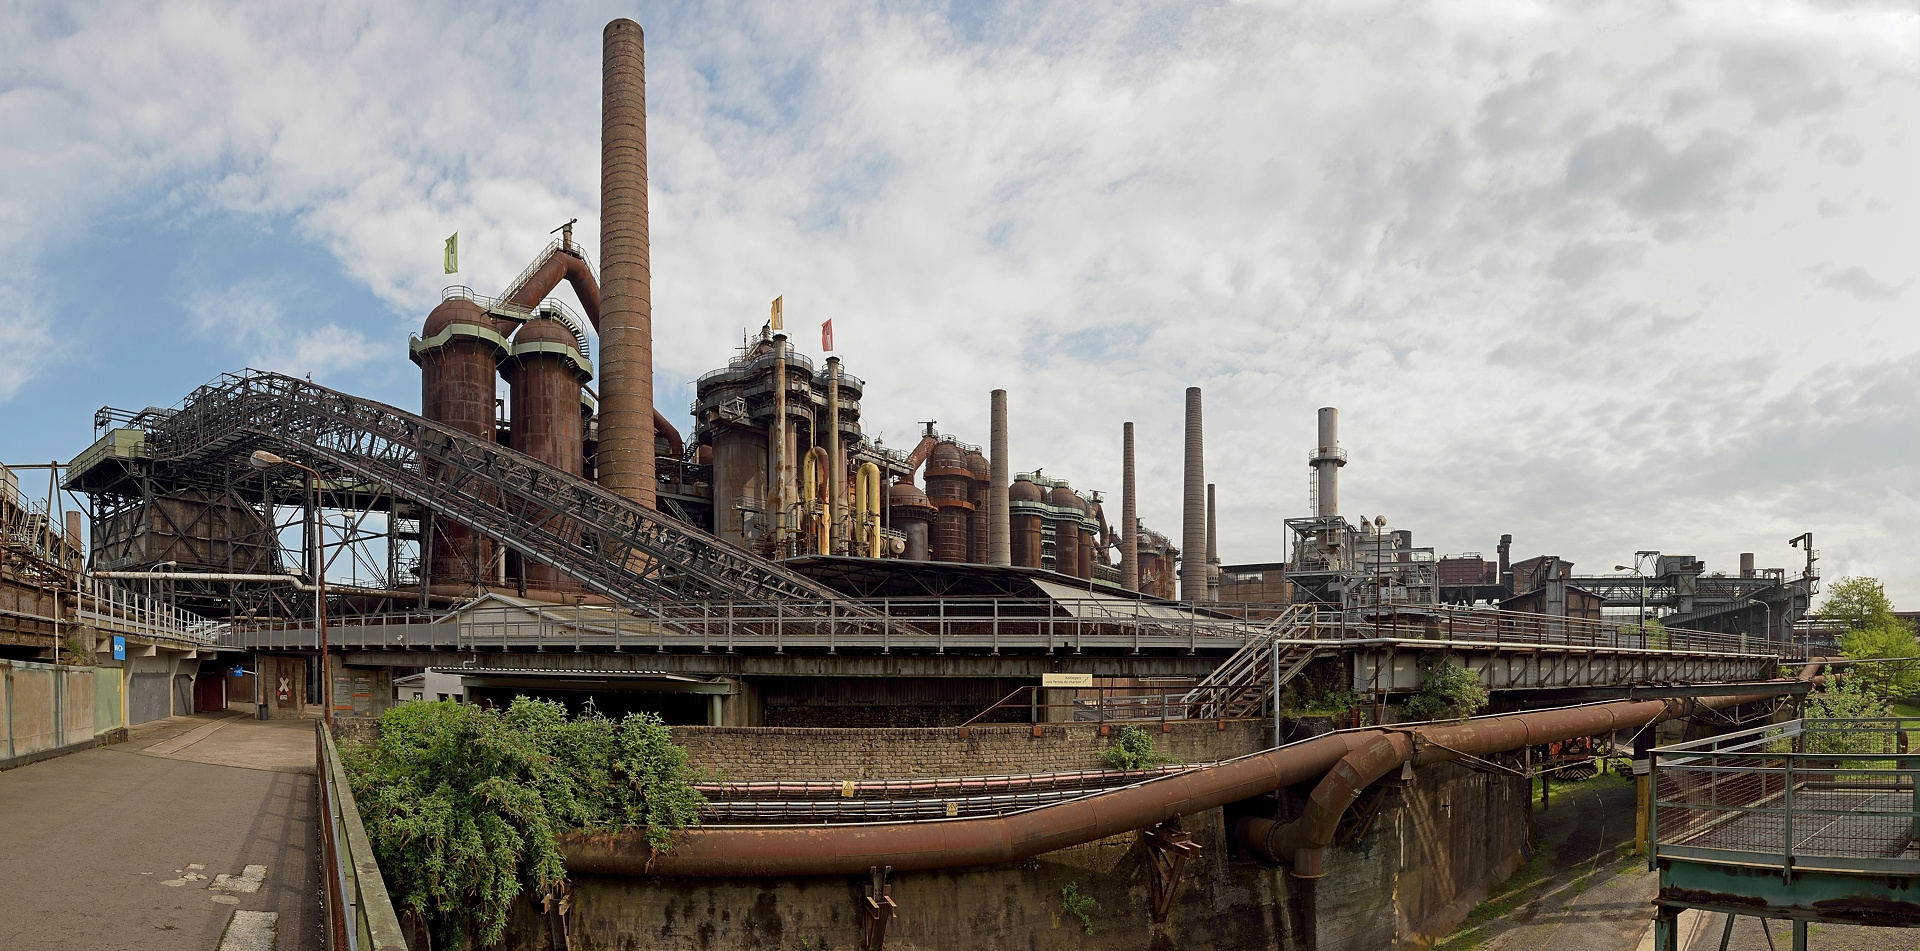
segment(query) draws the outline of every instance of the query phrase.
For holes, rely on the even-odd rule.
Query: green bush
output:
[[[592,713],[569,719],[562,704],[521,698],[502,711],[454,702],[418,702],[398,705],[382,716],[377,744],[342,744],[343,764],[397,910],[418,912],[428,920],[436,947],[458,947],[471,935],[479,945],[495,945],[503,936],[511,900],[524,888],[543,889],[566,876],[555,838],[564,830],[644,827],[651,848],[667,851],[674,831],[696,823],[705,800],[693,787],[685,756],[657,715],[638,713],[617,721]]]
[[[1490,694],[1478,674],[1468,669],[1450,654],[1439,653],[1424,656],[1419,663],[1422,676],[1419,688],[1404,702],[1403,710],[1416,720],[1436,720],[1461,719],[1470,716],[1486,705]]]
[[[1091,896],[1082,895],[1076,882],[1070,882],[1063,887],[1061,903],[1064,910],[1081,922],[1085,933],[1091,935],[1093,931],[1090,913],[1097,903]]]
[[[1122,726],[1114,736],[1113,741],[1101,754],[1101,759],[1112,768],[1122,770],[1137,770],[1173,762],[1172,758],[1164,756],[1157,751],[1152,735],[1134,726]]]

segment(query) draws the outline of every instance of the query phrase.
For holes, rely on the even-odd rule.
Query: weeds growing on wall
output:
[[[1434,653],[1423,657],[1420,662],[1421,678],[1420,687],[1404,702],[1404,711],[1416,720],[1436,720],[1459,719],[1470,716],[1486,705],[1490,694],[1477,673],[1468,669],[1449,653]]]
[[[1092,897],[1081,893],[1076,882],[1069,882],[1062,889],[1061,906],[1066,912],[1080,921],[1086,934],[1093,934],[1091,912],[1097,903]]]
[[[382,716],[377,744],[343,743],[342,758],[362,817],[397,909],[426,917],[437,947],[460,947],[470,935],[479,945],[494,945],[503,936],[511,901],[524,888],[543,889],[566,875],[555,837],[565,830],[643,827],[654,850],[668,850],[674,831],[696,823],[705,800],[693,787],[685,755],[656,714],[635,714],[615,721],[591,712],[570,719],[561,703],[520,698],[503,711],[452,702],[418,702],[398,705]]]
[[[1174,762],[1172,758],[1158,753],[1153,736],[1144,730],[1133,726],[1123,726],[1116,733],[1111,744],[1101,754],[1101,759],[1112,768],[1122,770],[1137,770]]]

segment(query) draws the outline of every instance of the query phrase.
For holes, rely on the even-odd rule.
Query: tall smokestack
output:
[[[601,483],[620,495],[652,509],[656,505],[648,199],[643,31],[635,21],[623,18],[610,21],[603,33],[603,86],[601,228],[600,427],[596,465]]]
[[[1208,573],[1207,578],[1207,601],[1219,601],[1219,583],[1215,484],[1209,483],[1206,486],[1206,530],[1207,534],[1206,555]]]
[[[1009,489],[1011,476],[1008,450],[1007,393],[1004,389],[994,389],[990,397],[990,475],[988,564],[1007,566],[1012,565],[1011,552]]]
[[[1323,407],[1318,410],[1318,446],[1310,458],[1310,465],[1316,470],[1316,515],[1322,517],[1339,515],[1338,504],[1337,470],[1346,464],[1345,454],[1338,447],[1338,410],[1332,407]]]
[[[1123,426],[1123,475],[1121,525],[1121,560],[1122,586],[1128,590],[1140,590],[1139,575],[1138,534],[1136,526],[1136,502],[1134,422],[1125,422]]]
[[[1180,574],[1180,598],[1192,602],[1205,600],[1208,572],[1206,553],[1207,544],[1201,389],[1189,386],[1186,391],[1184,447],[1184,464],[1182,554]]]

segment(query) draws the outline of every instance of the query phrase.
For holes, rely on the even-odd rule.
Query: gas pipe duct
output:
[[[1457,723],[1367,729],[1330,734],[1162,779],[1005,816],[844,825],[703,827],[677,833],[672,851],[655,854],[648,846],[642,829],[606,834],[568,833],[560,840],[567,867],[573,873],[705,877],[746,877],[862,874],[879,865],[902,871],[954,868],[1011,862],[1151,826],[1324,776],[1307,815],[1291,824],[1243,820],[1234,830],[1244,844],[1268,856],[1292,860],[1305,878],[1320,875],[1320,853],[1331,840],[1333,827],[1359,790],[1406,762],[1419,766],[1633,728],[1767,698],[1755,696],[1608,702],[1553,710],[1480,717]],[[1816,660],[1801,676],[1807,680],[1820,665]]]

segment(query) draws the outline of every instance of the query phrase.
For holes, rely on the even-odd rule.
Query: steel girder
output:
[[[666,605],[713,598],[794,599],[815,605],[842,600],[833,590],[587,481],[488,440],[435,423],[393,407],[278,374],[248,371],[196,389],[179,410],[148,428],[148,451],[156,465],[172,467],[227,463],[265,446],[287,457],[387,486],[398,496],[507,545],[623,605],[665,618]],[[870,612],[848,604],[839,616],[867,616]]]

